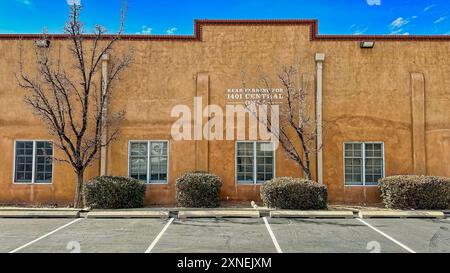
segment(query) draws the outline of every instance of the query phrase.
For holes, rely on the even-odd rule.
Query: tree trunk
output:
[[[305,156],[306,158],[306,171],[305,169],[306,175],[308,180],[312,180],[311,171],[310,161],[309,157],[309,153],[307,152]]]
[[[309,168],[306,172],[305,170],[306,178],[308,180],[312,180],[312,178]]]
[[[84,196],[84,170],[80,170],[82,171],[77,171],[77,184],[75,196],[74,205],[75,208],[83,208],[85,207]]]

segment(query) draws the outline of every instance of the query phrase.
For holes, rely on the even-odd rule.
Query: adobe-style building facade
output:
[[[114,49],[119,51],[132,47],[135,53],[134,63],[115,87],[115,94],[109,109],[123,109],[127,112],[122,126],[120,138],[104,151],[104,156],[87,171],[86,178],[103,174],[135,177],[148,182],[147,204],[171,204],[175,202],[175,179],[183,173],[194,170],[207,170],[220,176],[224,183],[221,195],[223,200],[236,201],[259,200],[259,182],[274,176],[301,176],[300,170],[284,153],[280,146],[274,153],[260,153],[261,142],[226,140],[210,140],[174,141],[171,134],[171,127],[178,118],[170,116],[173,106],[182,104],[194,109],[194,97],[202,97],[203,105],[212,104],[224,107],[229,103],[227,95],[230,89],[241,87],[243,61],[248,69],[250,78],[256,77],[255,67],[259,65],[273,74],[276,70],[275,60],[288,64],[298,57],[301,61],[301,76],[307,87],[315,117],[323,123],[323,133],[318,137],[323,146],[320,154],[314,158],[313,178],[328,185],[330,203],[374,203],[380,201],[376,181],[383,176],[399,174],[420,174],[450,176],[450,36],[363,36],[319,35],[317,20],[281,20],[233,21],[201,20],[195,22],[195,34],[191,36],[164,36],[124,35]],[[0,203],[16,204],[25,203],[67,204],[73,201],[76,179],[70,167],[61,163],[48,164],[43,158],[42,149],[59,154],[51,145],[52,138],[41,123],[23,103],[23,92],[17,85],[14,75],[19,69],[18,47],[23,44],[25,60],[32,60],[37,35],[0,35]],[[67,43],[63,34],[50,37],[51,46]],[[374,42],[374,47],[363,48],[360,42]]]

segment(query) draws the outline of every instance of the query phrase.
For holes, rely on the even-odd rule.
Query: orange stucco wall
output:
[[[299,56],[302,65],[301,74],[315,78],[316,73],[315,52],[325,53],[323,76],[323,96],[324,144],[323,149],[324,181],[329,189],[331,203],[369,203],[380,202],[377,187],[344,187],[343,166],[343,141],[383,141],[385,150],[385,175],[414,173],[412,136],[411,73],[422,73],[425,83],[425,141],[426,173],[430,175],[450,176],[450,66],[447,58],[450,54],[450,40],[377,40],[374,49],[361,49],[357,39],[311,40],[311,25],[251,25],[202,25],[202,40],[121,40],[116,47],[116,52],[132,47],[135,53],[134,65],[123,74],[123,80],[115,86],[115,95],[110,107],[112,111],[122,109],[126,111],[125,120],[121,126],[121,137],[107,149],[107,174],[127,176],[128,168],[128,141],[133,140],[169,140],[169,183],[165,185],[149,185],[146,199],[148,204],[170,204],[175,202],[175,179],[184,172],[196,169],[196,156],[206,156],[209,163],[209,170],[221,176],[224,182],[222,200],[259,200],[259,186],[235,185],[235,141],[212,141],[207,144],[208,154],[198,154],[195,141],[173,141],[169,132],[175,119],[170,116],[171,107],[182,103],[193,108],[194,98],[198,93],[197,75],[205,72],[209,77],[209,103],[223,106],[227,103],[226,89],[242,87],[241,72],[243,66],[247,67],[250,78],[256,77],[256,66],[260,65],[269,74],[274,74],[277,68],[274,61],[290,64]],[[52,139],[23,102],[23,92],[17,86],[14,75],[18,70],[18,46],[24,45],[25,59],[32,60],[34,40],[0,39],[0,203],[72,203],[75,186],[75,178],[69,167],[61,163],[55,165],[52,185],[13,185],[13,157],[14,141],[21,139]],[[301,172],[279,147],[276,153],[276,176],[300,176]],[[85,176],[88,178],[100,174],[97,161]],[[66,41],[54,40],[51,46],[64,45]]]

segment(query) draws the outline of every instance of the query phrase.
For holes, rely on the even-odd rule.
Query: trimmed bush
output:
[[[396,209],[427,209],[431,210],[436,209],[445,209],[449,207],[450,203],[450,178],[426,176],[406,175],[400,175],[383,178],[379,182],[379,187],[383,201],[387,208]]]
[[[222,184],[221,178],[216,175],[204,172],[191,172],[183,175],[176,180],[176,196],[177,202],[179,207],[204,208],[209,208],[218,207],[220,204],[219,200],[220,196],[219,196]]]
[[[101,176],[91,180],[86,184],[84,193],[85,195],[86,205],[92,208],[110,209],[133,208],[139,208],[144,206],[144,200],[146,189],[147,188],[144,182],[128,177],[123,177]]]
[[[263,184],[261,188],[261,197],[265,205],[270,208],[285,209],[299,209],[303,210],[322,209],[326,209],[327,207],[328,195],[326,186],[313,181],[298,178],[284,177],[275,178]]]

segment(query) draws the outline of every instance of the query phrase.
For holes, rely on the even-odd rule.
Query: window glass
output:
[[[362,154],[362,145],[359,143],[348,143],[344,145],[346,150],[344,152],[345,156],[344,160],[345,166],[345,181],[346,185],[363,185],[362,176],[362,161],[363,163]]]
[[[378,185],[378,180],[383,177],[384,170],[383,145],[382,143],[344,143],[344,177],[346,185]]]
[[[365,181],[366,185],[377,185],[379,179],[383,178],[383,153],[381,144],[374,144],[366,143],[365,146],[366,153],[365,162]]]
[[[147,182],[147,165],[148,155],[147,157],[148,149],[147,142],[136,142],[130,144],[130,160],[129,158],[130,166],[130,177],[146,182]]]
[[[143,142],[130,142],[130,171],[129,176],[143,181],[147,183],[167,183],[168,175],[168,143],[164,141],[147,141]]]
[[[36,142],[36,148],[35,171],[35,183],[46,183],[51,182],[52,178],[53,145],[52,142]]]
[[[15,163],[15,183],[32,183],[33,163],[33,141],[21,141],[16,143],[16,147],[15,156],[16,154]]]
[[[262,183],[273,178],[273,164],[274,150],[273,143],[257,142],[256,147],[257,154],[256,158],[257,178],[256,177],[257,182]]]
[[[267,142],[237,142],[236,165],[236,175],[238,183],[262,183],[273,178],[274,176],[274,148],[273,143]]]
[[[238,142],[237,145],[237,159],[236,157],[237,163],[237,178],[238,182],[247,183],[253,183],[254,179],[254,142]]]
[[[15,164],[14,179],[15,183],[51,183],[52,180],[53,146],[52,142],[42,141],[17,141],[15,145]]]
[[[167,142],[151,142],[150,169],[151,169],[150,182],[154,182],[156,183],[163,182],[167,182]]]

